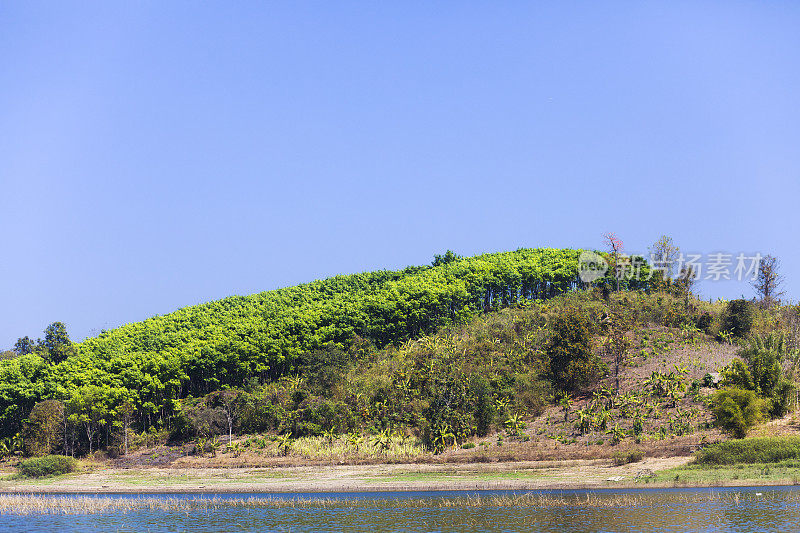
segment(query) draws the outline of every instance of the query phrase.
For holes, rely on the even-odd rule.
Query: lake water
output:
[[[477,531],[609,532],[642,531],[765,531],[786,532],[800,529],[800,491],[793,487],[761,487],[757,488],[738,488],[599,491],[541,491],[403,492],[326,494],[109,495],[87,496],[24,496],[26,508],[8,495],[0,496],[0,532],[65,532],[86,533],[98,531],[162,532],[263,531],[446,531],[450,532]],[[78,503],[75,508],[59,509],[66,502]],[[44,504],[44,510],[36,511],[38,504]]]

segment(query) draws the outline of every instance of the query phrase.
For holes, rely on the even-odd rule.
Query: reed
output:
[[[182,512],[210,511],[244,507],[249,508],[353,509],[393,507],[410,508],[535,508],[589,508],[612,509],[627,508],[667,501],[673,504],[685,504],[715,502],[738,507],[764,497],[760,494],[732,492],[716,493],[698,493],[676,494],[666,500],[646,494],[603,494],[589,493],[578,496],[538,493],[446,498],[375,499],[355,500],[331,498],[312,499],[251,497],[233,498],[150,497],[111,497],[80,495],[69,496],[59,495],[13,494],[0,495],[0,515],[67,515],[134,512],[141,511]],[[800,503],[800,494],[788,492],[781,496],[791,503]]]

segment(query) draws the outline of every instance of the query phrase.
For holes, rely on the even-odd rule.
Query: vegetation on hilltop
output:
[[[195,306],[110,331],[75,345],[58,322],[47,329],[45,341],[19,340],[16,358],[0,361],[0,429],[5,450],[23,449],[29,455],[90,453],[98,449],[125,455],[132,448],[170,441],[196,441],[197,454],[215,453],[221,435],[231,448],[234,434],[269,434],[275,452],[285,455],[302,442],[328,442],[328,446],[404,455],[423,447],[438,452],[500,429],[512,441],[531,438],[526,429],[531,420],[555,404],[563,408],[563,423],[547,435],[563,443],[640,441],[690,433],[711,422],[705,402],[714,410],[716,424],[734,433],[752,422],[738,422],[736,411],[777,416],[787,408],[793,388],[796,336],[789,336],[798,309],[782,305],[754,306],[748,302],[700,302],[691,296],[691,274],[676,280],[648,275],[649,267],[642,263],[643,278],[617,281],[604,276],[592,286],[579,282],[577,250],[537,249],[461,258],[449,251],[429,266],[336,277],[299,286]],[[784,341],[758,344],[723,372],[722,386],[729,399],[746,399],[732,406],[723,396],[701,397],[700,390],[713,382],[691,382],[681,365],[667,365],[667,344],[732,343],[775,331],[784,331]],[[620,372],[658,354],[665,366],[630,389],[620,390]],[[661,244],[669,257],[671,241]],[[617,255],[612,272],[621,272]]]

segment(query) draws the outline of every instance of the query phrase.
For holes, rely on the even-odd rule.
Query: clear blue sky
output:
[[[76,341],[100,330],[232,294],[247,294],[345,273],[426,263],[448,248],[464,255],[538,246],[599,248],[604,231],[617,231],[630,251],[643,252],[662,233],[670,234],[685,251],[769,252],[781,258],[790,298],[800,298],[800,222],[800,3],[794,2],[137,2],[19,2],[0,4],[0,349],[24,335],[39,336],[50,321],[63,320]],[[751,296],[746,283],[702,284],[704,297]]]

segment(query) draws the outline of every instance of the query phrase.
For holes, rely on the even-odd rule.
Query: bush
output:
[[[721,331],[731,332],[735,338],[744,338],[751,332],[755,316],[755,310],[752,302],[742,299],[730,301],[727,305],[721,320]]]
[[[746,434],[748,429],[758,423],[763,419],[766,409],[766,404],[754,391],[737,388],[728,388],[716,392],[712,396],[712,412],[714,416],[714,424],[733,436],[737,438],[743,438]]]
[[[583,388],[597,380],[604,373],[604,364],[592,352],[591,335],[592,324],[587,316],[575,309],[568,309],[556,317],[552,325],[553,333],[547,348],[547,354],[550,359],[550,366],[556,385],[566,390],[573,390]]]
[[[710,313],[706,312],[702,312],[696,319],[695,324],[697,328],[704,332],[708,334],[711,330],[713,323],[713,317]]]
[[[496,411],[492,396],[492,387],[485,377],[479,375],[473,377],[471,381],[470,393],[473,398],[475,403],[474,414],[476,425],[476,434],[482,437],[487,435],[494,421],[496,415]]]
[[[774,336],[762,337],[755,336],[750,339],[749,345],[739,352],[743,360],[736,359],[723,370],[724,384],[743,389],[753,390],[767,401],[769,413],[773,418],[782,416],[788,412],[795,393],[795,387],[784,375],[781,361],[787,358],[785,344]]]
[[[695,459],[697,463],[706,464],[727,465],[741,463],[770,463],[793,459],[800,459],[800,437],[790,436],[786,437],[774,437],[733,440],[713,444],[698,452]]]
[[[612,457],[613,464],[618,466],[641,461],[644,457],[644,451],[638,448],[633,448],[628,450],[615,452]]]
[[[28,477],[36,477],[34,478],[49,476],[60,475],[73,472],[76,467],[76,462],[74,458],[61,455],[48,455],[46,456],[27,459],[20,462],[17,467],[22,475]]]
[[[64,416],[64,404],[57,400],[45,400],[35,404],[28,417],[28,421],[24,424],[23,435],[24,453],[29,456],[41,456],[49,454],[53,451],[59,449],[62,439]]]

